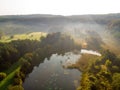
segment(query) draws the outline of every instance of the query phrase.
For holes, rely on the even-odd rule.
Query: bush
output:
[[[24,90],[24,89],[21,85],[17,85],[13,86],[12,85],[8,87],[8,90]]]
[[[14,85],[22,85],[22,81],[21,78],[15,78],[14,81]]]
[[[7,76],[6,73],[2,72],[0,72],[0,81],[1,81]]]
[[[120,90],[120,73],[117,73],[113,74],[112,80],[113,78],[112,87],[113,85],[113,90]]]

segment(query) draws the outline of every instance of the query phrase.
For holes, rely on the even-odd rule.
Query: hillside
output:
[[[37,31],[42,32],[40,31],[45,32],[53,32],[66,31],[64,30],[68,27],[67,26],[71,25],[75,28],[74,24],[79,25],[81,28],[81,24],[83,29],[87,27],[89,28],[91,26],[87,26],[86,24],[90,24],[103,25],[107,25],[110,21],[115,20],[120,18],[120,14],[119,13],[117,14],[112,14],[96,15],[82,15],[68,16],[52,15],[38,15],[40,14],[36,15],[20,15],[16,16],[18,15],[4,16],[0,16],[0,31],[4,33],[5,34],[10,35],[24,33],[35,32]]]
[[[42,90],[43,86],[50,90],[58,90],[57,84],[61,84],[60,80],[65,81],[66,76],[70,73],[66,73],[62,75],[59,72],[61,69],[65,69],[61,72],[67,72],[64,70],[68,69],[79,70],[81,74],[80,75],[80,80],[76,79],[78,80],[71,81],[77,84],[76,87],[77,90],[120,90],[120,46],[119,48],[120,40],[120,13],[117,14],[92,15],[79,15],[71,16],[49,15],[18,15],[4,16],[0,16],[0,90],[24,90],[25,86],[23,84],[27,81],[24,81],[31,78],[28,77],[35,69],[39,71],[34,73],[40,78],[40,75],[46,79],[34,79],[32,81],[39,84],[40,89],[36,89],[36,85],[34,90]],[[73,64],[71,64],[69,55],[67,53],[67,58],[64,57],[65,52],[71,52],[76,55],[79,55],[79,59]],[[88,53],[82,53],[79,51],[83,50],[97,52],[101,55],[99,56],[92,55]],[[63,59],[59,57],[63,57],[65,59],[64,61],[70,65],[67,67],[65,67],[63,61],[58,62],[56,62],[57,58],[61,60]],[[69,90],[65,88],[68,84],[70,87],[69,83],[62,85],[64,86],[59,86],[60,90]],[[57,55],[54,62],[48,63],[55,55]],[[42,69],[38,70],[38,68],[43,65],[43,72],[38,72]],[[42,74],[45,72],[51,77],[47,78],[46,74]],[[58,65],[56,63],[60,65],[60,69],[57,69]],[[44,84],[43,81],[47,82],[47,84]],[[52,63],[50,67],[48,67],[50,63]],[[52,64],[56,64],[54,68]],[[68,79],[72,80],[72,76]],[[59,83],[56,83],[57,79],[58,79]],[[50,85],[54,85],[55,89]],[[41,84],[37,81],[42,81]],[[35,86],[30,83],[30,86]],[[70,54],[74,59],[76,58]],[[46,66],[42,64],[47,63]],[[57,72],[51,72],[56,70]],[[60,76],[63,78],[58,77]],[[48,74],[51,73],[51,75]]]
[[[118,20],[113,20],[108,24],[108,28],[113,35],[116,39],[120,40],[120,19],[116,19]]]

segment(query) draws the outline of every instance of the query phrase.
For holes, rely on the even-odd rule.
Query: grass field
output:
[[[48,33],[40,32],[34,32],[30,33],[21,34],[11,35],[13,36],[6,35],[1,38],[0,42],[9,42],[15,40],[23,40],[27,39],[34,40],[40,40],[41,37],[45,37],[47,34]]]

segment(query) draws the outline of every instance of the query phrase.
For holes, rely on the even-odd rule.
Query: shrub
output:
[[[6,73],[2,72],[0,72],[0,81],[1,81],[7,76]]]

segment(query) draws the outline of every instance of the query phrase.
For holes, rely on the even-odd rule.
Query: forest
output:
[[[0,85],[0,89],[5,90],[23,90],[22,86],[22,82],[24,82],[25,77],[32,71],[33,67],[39,65],[39,63],[42,63],[46,57],[49,58],[53,53],[64,54],[66,52],[67,52],[77,49],[75,50],[80,50],[81,46],[75,43],[73,39],[70,36],[62,34],[58,32],[58,33],[49,34],[45,37],[40,37],[41,41],[33,40],[27,40],[29,39],[24,40],[20,40],[12,41],[8,43],[0,43],[0,62],[0,81],[1,81]],[[12,72],[15,75],[11,75]],[[5,81],[8,80],[10,81]]]
[[[94,15],[76,15],[70,16],[48,15],[32,15],[4,16],[0,16],[0,90],[24,90],[24,84],[29,77],[29,76],[36,68],[38,69],[43,63],[47,62],[51,59],[52,55],[56,54],[61,57],[65,58],[64,56],[67,52],[71,52],[76,55],[80,55],[79,59],[74,64],[70,64],[70,57],[66,58],[65,62],[69,63],[70,65],[66,67],[62,65],[63,63],[61,60],[59,65],[62,67],[58,70],[59,72],[61,68],[66,70],[78,70],[80,73],[78,83],[77,80],[71,81],[76,83],[76,90],[120,90],[120,46],[119,48],[120,42],[120,13],[117,14]],[[86,53],[84,55],[80,52],[82,49],[91,50],[100,54],[100,56],[95,55]],[[44,89],[47,90],[67,90],[60,87],[60,89],[52,88]],[[65,89],[71,82],[63,85]],[[56,77],[61,75],[54,73]],[[66,71],[64,76],[69,75]],[[47,72],[49,70],[43,70],[48,73],[53,71]],[[39,73],[35,73],[39,76],[40,78]],[[36,83],[40,80],[35,80]],[[39,84],[40,88],[43,86]],[[59,78],[62,79],[64,82],[64,78]],[[72,79],[74,75],[70,77]],[[37,87],[36,90],[40,90]],[[53,81],[50,81],[50,85],[51,83]],[[50,68],[52,67],[47,67]],[[69,89],[72,90],[74,89]]]
[[[83,71],[82,77],[81,80],[80,87],[76,90],[119,90],[120,88],[120,79],[119,81],[120,75],[119,77],[120,73],[120,57],[116,55],[108,50],[104,50],[100,53],[102,53],[102,57],[98,58],[99,57],[92,57],[90,58],[90,56],[86,56],[88,57],[87,59],[92,59],[88,61],[90,62],[89,63],[85,68],[84,66],[84,70],[80,68],[83,68],[83,66],[76,67]]]

